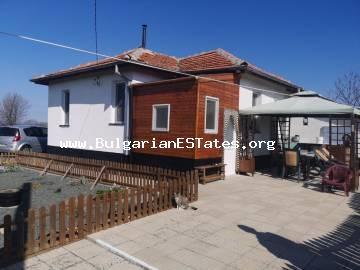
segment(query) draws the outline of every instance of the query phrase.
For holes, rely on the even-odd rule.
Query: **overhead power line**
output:
[[[127,63],[135,64],[141,66],[147,67],[160,70],[169,72],[170,71],[178,74],[195,78],[200,78],[206,80],[220,83],[230,85],[241,86],[238,84],[224,81],[204,76],[200,76],[188,73],[177,71],[173,71],[163,68],[135,61],[122,59],[122,58],[111,56],[96,52],[91,51],[62,44],[35,38],[28,36],[22,35],[1,31],[0,30],[0,34],[21,39],[44,44],[52,46],[71,50],[88,54],[116,60],[120,62]],[[258,91],[263,92],[267,92],[274,93],[280,95],[290,96],[292,94],[281,93],[274,91],[266,89],[254,88],[255,87],[244,86],[244,87]]]

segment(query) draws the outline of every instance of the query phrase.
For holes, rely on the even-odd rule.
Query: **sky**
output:
[[[108,55],[114,55],[139,46],[141,42],[141,24],[148,24],[148,38],[147,47],[152,50],[170,55],[182,57],[218,48],[222,48],[245,60],[273,73],[280,75],[306,89],[310,89],[328,95],[338,77],[348,72],[360,72],[360,1],[355,0],[321,1],[294,0],[274,1],[212,1],[190,0],[172,1],[125,1],[97,0],[98,52]],[[22,1],[0,0],[0,31],[15,33],[95,51],[94,16],[94,0],[60,1],[50,0]],[[0,99],[8,92],[18,92],[31,103],[28,118],[43,121],[47,121],[47,87],[33,84],[28,80],[34,76],[51,72],[94,60],[95,56],[49,46],[6,36],[0,35]]]

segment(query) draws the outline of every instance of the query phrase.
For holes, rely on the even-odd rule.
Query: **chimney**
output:
[[[144,48],[145,50],[146,46],[146,38],[147,30],[147,26],[148,25],[144,24],[142,26],[142,39],[141,48]]]

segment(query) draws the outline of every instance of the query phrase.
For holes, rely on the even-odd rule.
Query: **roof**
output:
[[[183,75],[183,73],[199,73],[223,69],[240,68],[282,83],[294,88],[298,88],[299,87],[281,77],[266,71],[237,57],[222,49],[217,49],[205,52],[198,53],[198,54],[181,58],[178,58],[146,49],[142,48],[136,48],[117,55],[113,57],[105,58],[83,64],[64,70],[62,70],[33,78],[31,81],[42,84],[47,84],[50,80],[98,69],[99,69],[121,63],[126,63],[144,65],[151,68],[160,69],[171,72],[176,72]]]
[[[318,93],[311,91],[304,91],[291,95],[291,97],[273,102],[252,107],[248,109],[240,110],[240,114],[249,115],[278,115],[291,116],[322,115],[330,115],[353,114],[360,115],[360,110],[357,109],[351,106],[337,103],[318,94]]]

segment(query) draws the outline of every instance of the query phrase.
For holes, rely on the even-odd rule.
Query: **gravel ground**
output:
[[[91,183],[82,184],[79,179],[65,178],[62,182],[60,176],[49,174],[44,176],[40,176],[38,171],[20,168],[16,168],[16,170],[12,172],[0,172],[0,189],[12,189],[21,188],[26,183],[31,183],[31,203],[30,207],[37,209],[43,206],[47,207],[54,203],[58,203],[63,200],[66,200],[73,196],[75,197],[81,194],[87,195],[88,194],[96,194],[97,189],[98,190],[110,189],[110,186],[107,186],[99,184],[90,192]],[[15,215],[17,207],[12,207],[8,208],[4,207],[0,207],[0,224],[3,224],[3,217],[7,214]],[[83,179],[87,182],[87,179]]]
[[[96,187],[91,192],[90,189],[92,183],[85,178],[81,181],[78,179],[66,178],[61,182],[61,176],[51,174],[47,174],[44,176],[39,176],[40,172],[28,169],[17,167],[10,171],[4,172],[4,167],[0,166],[0,189],[19,189],[26,183],[31,183],[31,196],[29,208],[39,209],[40,207],[45,206],[48,212],[48,207],[53,204],[57,204],[63,200],[67,200],[71,197],[76,197],[80,194],[86,195],[91,194],[95,195],[97,190],[106,190],[111,188],[111,186],[98,183]],[[18,207],[14,207],[0,207],[0,224],[3,224],[5,215],[10,214],[14,221]],[[3,229],[0,229],[0,248],[2,248],[4,239],[3,236]],[[38,233],[38,222],[35,225],[37,235]]]

